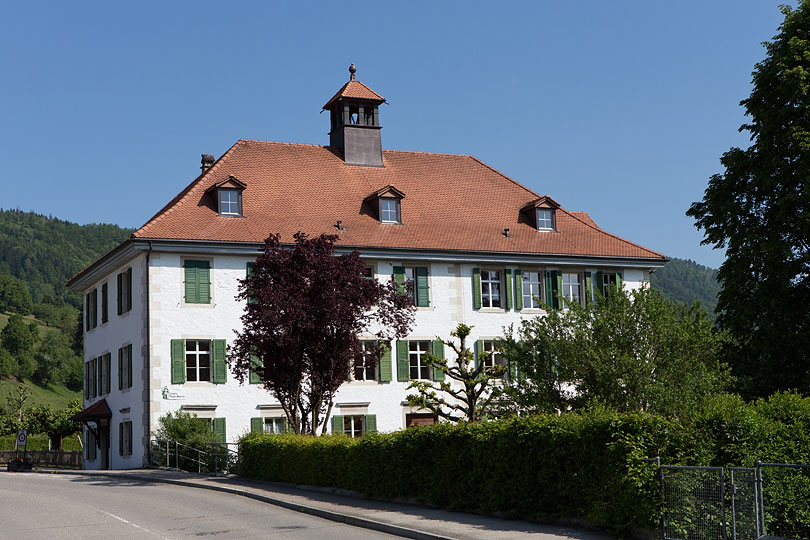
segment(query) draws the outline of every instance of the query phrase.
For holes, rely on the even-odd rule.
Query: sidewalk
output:
[[[237,476],[210,476],[163,469],[149,469],[118,471],[85,471],[42,469],[40,473],[92,476],[102,478],[164,483],[215,490],[242,496],[335,521],[409,538],[429,540],[500,540],[530,538],[534,540],[606,540],[611,538],[603,533],[566,526],[543,525],[525,521],[503,519],[449,511],[425,506],[374,500],[335,490],[316,488],[303,488],[285,484],[246,480]]]

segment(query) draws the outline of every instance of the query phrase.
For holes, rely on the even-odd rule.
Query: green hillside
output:
[[[714,311],[717,305],[717,298],[720,288],[720,284],[717,280],[717,270],[698,264],[690,260],[674,258],[651,276],[651,285],[662,292],[666,297],[674,301],[691,303],[698,300],[710,315],[714,317]]]
[[[41,405],[47,405],[56,410],[64,408],[74,399],[80,399],[82,395],[81,391],[73,391],[64,386],[54,384],[43,386],[26,379],[23,383],[31,392],[30,397],[26,403],[26,407],[35,407]],[[17,393],[16,388],[19,383],[17,381],[5,379],[0,379],[0,405],[4,404],[8,395]]]
[[[59,219],[30,212],[0,209],[0,274],[8,274],[19,279],[25,283],[35,304],[45,302],[58,305],[60,301],[69,303],[78,308],[82,307],[79,295],[67,291],[65,284],[68,279],[123,241],[131,234],[132,230],[108,224],[96,224],[80,225]]]

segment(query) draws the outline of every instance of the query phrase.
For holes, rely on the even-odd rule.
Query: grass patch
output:
[[[43,322],[38,320],[31,315],[27,315],[22,317],[24,318],[26,324],[30,324],[31,322],[35,322],[37,324],[40,338],[44,337],[45,332],[49,329],[53,329],[55,327],[49,327]],[[0,330],[5,327],[11,314],[0,312]]]
[[[45,387],[40,386],[29,380],[25,380],[23,384],[31,391],[31,395],[26,404],[27,409],[39,405],[47,405],[54,409],[61,409],[67,406],[69,402],[82,396],[81,392],[71,390],[63,386],[53,385],[49,385]],[[0,380],[0,403],[5,404],[7,396],[11,393],[16,394],[17,381],[6,379]]]

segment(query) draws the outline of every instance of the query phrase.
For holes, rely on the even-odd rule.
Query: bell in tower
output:
[[[349,68],[350,79],[322,108],[330,112],[331,129],[330,134],[330,146],[340,149],[346,164],[362,166],[383,166],[379,114],[379,106],[386,100],[355,78],[356,68],[353,63]]]

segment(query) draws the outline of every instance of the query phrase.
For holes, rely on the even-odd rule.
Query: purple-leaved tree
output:
[[[242,327],[228,353],[228,364],[236,379],[243,382],[253,374],[280,403],[286,415],[290,431],[300,434],[316,434],[320,427],[324,433],[336,391],[348,379],[353,363],[364,358],[374,364],[390,341],[407,335],[414,320],[412,300],[400,290],[393,280],[383,283],[367,276],[365,264],[357,251],[338,256],[334,254],[335,235],[322,235],[311,239],[301,232],[297,232],[294,245],[281,245],[279,235],[272,235],[266,239],[264,253],[257,258],[248,277],[240,283],[239,299],[247,300]],[[362,350],[361,337],[374,340],[370,350]]]

